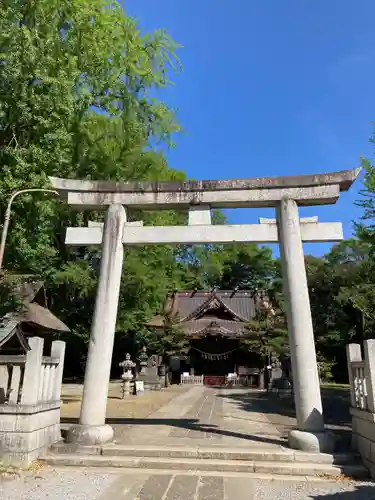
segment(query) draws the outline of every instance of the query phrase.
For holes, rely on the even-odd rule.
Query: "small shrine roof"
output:
[[[178,305],[178,316],[182,319],[186,319],[195,315],[206,303],[209,307],[209,302],[215,298],[219,299],[227,309],[234,313],[240,319],[247,321],[254,317],[256,313],[256,300],[254,297],[254,292],[248,291],[218,290],[213,291],[190,291],[178,292],[175,294]]]
[[[44,286],[43,281],[37,280],[30,280],[31,276],[16,276],[14,275],[10,277],[18,280],[29,279],[16,285],[14,293],[22,300],[22,307],[17,312],[10,312],[0,319],[0,348],[10,340],[15,334],[19,337],[21,344],[27,346],[27,342],[22,331],[22,324],[34,325],[47,331],[60,332],[70,332],[69,328],[47,308],[34,301],[40,291]]]

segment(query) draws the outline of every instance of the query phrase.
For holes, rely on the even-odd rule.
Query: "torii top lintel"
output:
[[[81,210],[99,209],[115,203],[136,208],[150,209],[161,208],[186,208],[193,205],[208,205],[214,208],[273,207],[283,198],[292,198],[301,206],[327,204],[334,204],[339,197],[341,191],[347,191],[359,175],[360,169],[357,169],[330,173],[295,176],[223,180],[182,181],[155,181],[125,182],[66,179],[50,177],[51,186],[67,199],[69,205]]]

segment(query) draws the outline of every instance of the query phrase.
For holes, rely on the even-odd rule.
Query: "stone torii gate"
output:
[[[291,448],[309,451],[330,452],[333,448],[333,439],[326,430],[324,422],[302,242],[340,241],[343,237],[341,223],[318,223],[317,218],[299,219],[299,206],[334,204],[342,191],[347,191],[358,176],[360,169],[339,172],[291,177],[174,182],[124,182],[77,180],[50,178],[51,185],[77,210],[107,210],[104,226],[100,224],[91,224],[86,228],[67,228],[66,245],[102,245],[100,275],[86,366],[83,397],[79,424],[72,426],[67,440],[83,444],[99,444],[113,440],[113,429],[105,423],[108,390],[123,260],[123,245],[169,244],[244,243],[280,243],[284,289],[287,305],[287,317],[297,419],[297,428],[289,433],[289,444]],[[277,219],[259,219],[260,225],[211,225],[211,208],[251,208],[255,207],[275,207]],[[127,222],[128,212],[133,209],[151,210],[162,209],[184,209],[189,211],[189,226],[143,226],[142,222]]]

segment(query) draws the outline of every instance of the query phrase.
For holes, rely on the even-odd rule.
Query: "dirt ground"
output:
[[[109,392],[107,407],[107,418],[145,418],[167,403],[177,395],[186,389],[183,386],[174,385],[160,391],[148,391],[139,396],[128,395],[125,399],[122,399],[121,382],[111,382]],[[70,384],[63,384],[62,391],[62,401],[61,416],[62,422],[67,421],[71,421],[79,418],[82,394],[82,385]]]

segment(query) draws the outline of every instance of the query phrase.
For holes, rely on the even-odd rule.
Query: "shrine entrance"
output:
[[[203,375],[204,385],[209,386],[227,386],[227,378],[232,374],[240,377],[243,384],[248,386],[259,387],[259,375],[263,367],[261,357],[256,353],[252,353],[241,349],[241,345],[238,339],[232,339],[219,336],[207,336],[200,339],[192,340],[189,356],[190,363],[187,371],[196,375]]]
[[[262,291],[253,292],[246,290],[208,290],[174,291],[165,301],[162,315],[154,316],[147,324],[149,328],[156,329],[160,335],[164,335],[166,318],[180,330],[189,341],[190,346],[188,356],[180,359],[178,379],[184,374],[203,376],[206,385],[226,385],[226,379],[230,374],[243,375],[242,381],[249,385],[259,386],[259,370],[264,367],[259,355],[250,352],[247,348],[243,349],[241,340],[252,338],[253,334],[248,326],[250,321],[255,318],[267,297]]]
[[[192,341],[191,348],[189,353],[191,369],[195,375],[204,375],[204,385],[211,386],[225,386],[226,377],[230,373],[234,373],[236,368],[236,354],[239,346],[237,339],[231,340],[219,335],[215,336],[208,336],[198,339]]]
[[[302,242],[339,241],[343,239],[342,223],[319,223],[317,218],[300,218],[299,207],[332,204],[338,200],[341,192],[348,190],[359,174],[360,169],[349,171],[287,177],[173,182],[121,182],[50,178],[51,186],[65,198],[70,206],[89,211],[107,210],[105,223],[89,222],[88,227],[68,227],[65,244],[81,247],[96,245],[102,246],[100,274],[86,367],[80,422],[69,430],[69,438],[72,442],[97,445],[113,440],[114,430],[105,423],[109,382],[125,246],[162,244],[173,245],[244,243],[280,243],[280,250],[292,368],[294,393],[298,427],[289,433],[289,444],[291,448],[308,451],[330,452],[335,444],[332,437],[325,429],[310,304]],[[276,209],[276,219],[259,219],[259,224],[219,225],[211,224],[212,209],[239,208],[272,207]],[[142,220],[129,220],[129,216],[147,210],[175,210],[188,211],[188,226],[144,226]]]

